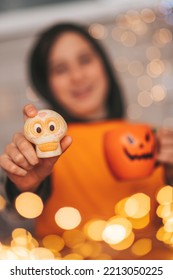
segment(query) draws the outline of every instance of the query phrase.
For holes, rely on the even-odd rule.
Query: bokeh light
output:
[[[39,248],[35,248],[30,251],[30,259],[33,260],[45,260],[54,259],[54,255],[51,251],[46,248],[42,247],[37,247]]]
[[[142,10],[141,13],[141,17],[144,22],[148,23],[152,23],[156,20],[156,16],[153,10],[148,8],[146,8]]]
[[[65,243],[62,237],[61,237],[57,235],[51,234],[53,235],[48,235],[43,238],[42,241],[44,247],[50,250],[54,253],[56,253],[60,251],[64,248]]]
[[[125,203],[125,211],[127,215],[128,216],[132,218],[136,218],[137,219],[141,218],[145,216],[149,213],[150,209],[150,197],[143,193],[138,193],[133,195],[129,198],[127,200]]]
[[[136,43],[136,40],[137,42],[136,36],[133,32],[129,31],[124,31],[121,36],[121,41],[124,46],[129,47],[134,47]]]
[[[153,78],[155,78],[161,75],[165,70],[165,66],[163,61],[159,59],[153,59],[147,66],[147,71],[148,75],[152,77]]]
[[[101,241],[102,239],[102,233],[107,223],[105,220],[101,220],[102,219],[98,220],[91,220],[87,223],[86,223],[84,227],[84,231],[86,235],[87,236],[91,239],[97,241]]]
[[[137,99],[140,106],[144,107],[148,107],[152,105],[153,101],[151,97],[151,93],[148,91],[143,91],[139,93]]]
[[[157,198],[156,196],[158,203],[163,205],[168,204],[173,202],[173,187],[168,185],[169,186],[163,186],[165,187],[161,188],[157,194]]]
[[[89,29],[89,33],[92,34],[90,35],[96,39],[105,39],[107,35],[107,31],[105,26],[101,24],[97,23],[90,25]]]
[[[6,206],[6,201],[3,196],[0,195],[0,211],[2,211]]]
[[[42,213],[43,209],[43,203],[40,197],[37,195],[33,193],[29,192],[24,192],[17,197],[15,201],[15,206],[18,213],[22,216],[29,219],[35,218],[37,217]]]
[[[139,256],[143,256],[149,253],[152,249],[152,243],[151,239],[146,238],[142,238],[142,239],[137,240],[132,246],[131,250],[134,255]]]
[[[125,250],[130,247],[133,243],[135,239],[135,235],[132,231],[130,234],[130,235],[119,243],[117,244],[109,244],[111,248],[117,251],[120,251]]]
[[[102,237],[105,242],[109,244],[117,244],[121,242],[129,236],[132,231],[132,225],[130,221],[125,218],[123,218],[119,216],[117,216],[110,218],[108,221],[108,223],[103,231]]]
[[[153,36],[153,42],[156,46],[161,47],[162,47],[166,44],[170,43],[172,40],[172,34],[170,30],[166,28],[160,28],[162,29],[158,29]]]
[[[85,233],[77,229],[72,229],[74,230],[69,230],[64,232],[62,236],[65,242],[65,245],[70,248],[76,248],[78,247],[85,242],[86,238]]]
[[[166,97],[167,94],[166,89],[163,85],[158,85],[160,84],[153,86],[151,89],[151,99],[152,97],[153,101],[158,102],[163,101]]]
[[[56,212],[55,217],[55,221],[57,225],[61,228],[68,230],[76,228],[80,223],[81,221],[81,216],[79,212],[76,208],[70,207],[62,207]]]

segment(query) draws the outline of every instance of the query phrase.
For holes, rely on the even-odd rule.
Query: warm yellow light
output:
[[[62,207],[56,212],[55,217],[55,221],[58,226],[64,229],[68,230],[76,228],[80,223],[81,221],[81,216],[79,212],[76,208],[70,207]]]
[[[82,245],[78,248],[79,250],[78,252],[85,257],[88,257],[93,259],[97,259],[97,257],[99,257],[102,252],[102,246],[100,242],[90,241],[86,241],[85,243],[81,244]]]
[[[150,221],[150,217],[149,212],[147,215],[140,218],[130,218],[129,216],[129,220],[132,224],[132,227],[135,229],[140,229],[144,228],[148,225]]]
[[[159,205],[157,208],[156,212],[159,217],[164,218],[165,218],[171,214],[172,209],[171,208],[171,204],[167,204],[165,205]]]
[[[40,197],[37,195],[33,193],[29,192],[24,192],[17,197],[15,201],[15,206],[18,213],[22,216],[29,219],[32,219],[37,217],[42,213],[43,209],[43,203]]]
[[[125,211],[127,215],[128,216],[132,218],[138,219],[143,217],[147,215],[149,213],[150,209],[150,197],[143,193],[137,193],[128,198],[128,199],[125,204]]]
[[[172,234],[172,233],[165,231],[164,226],[160,227],[156,234],[156,238],[160,241],[161,241],[165,242],[171,238]]]
[[[111,260],[112,259],[110,255],[105,253],[101,253],[97,256],[97,260]],[[92,259],[92,258],[91,257],[91,259]],[[94,259],[95,259],[95,258],[94,257]]]
[[[84,243],[86,238],[85,234],[82,231],[75,229],[71,230],[69,230],[64,232],[62,236],[65,242],[65,245],[70,248],[75,248],[79,247],[82,243]]]
[[[85,224],[84,229],[85,234],[91,239],[97,241],[101,241],[102,239],[102,233],[106,225],[106,221],[104,220],[93,220],[89,221],[89,222]]]
[[[18,246],[13,246],[12,248],[11,246],[11,251],[19,258],[17,259],[23,260],[21,259],[25,260],[30,259],[30,252],[27,248]]]
[[[63,258],[63,260],[83,260],[83,257],[80,255],[76,253],[72,253],[65,255]]]
[[[135,237],[134,233],[132,231],[129,236],[123,240],[121,240],[123,241],[117,244],[109,244],[112,249],[119,251],[124,250],[128,248],[133,244]]]
[[[156,198],[159,204],[166,205],[164,204],[172,203],[173,201],[173,187],[171,186],[166,186],[162,188],[161,188],[157,194]]]
[[[116,244],[121,242],[126,236],[126,230],[123,225],[118,225],[114,224],[116,225],[110,225],[105,228],[103,232],[102,237],[105,242],[109,244]]]
[[[119,217],[120,216],[115,216],[108,220],[107,226],[105,228],[103,232],[102,237],[105,242],[109,244],[117,244],[129,236],[132,230],[132,225],[130,221],[125,218]]]
[[[125,211],[125,204],[128,199],[128,197],[127,197],[123,199],[118,202],[115,206],[114,211],[115,209],[115,214],[118,215],[120,215],[122,217],[127,217],[127,213]]]
[[[0,259],[3,260],[19,260],[20,258],[10,249],[3,249],[0,253]]]
[[[83,256],[85,258],[94,257],[98,255],[101,251],[101,247],[99,246],[100,244],[96,242],[92,241],[86,241],[85,243],[81,244],[78,248],[74,249],[73,248],[74,253],[76,253]]]
[[[42,212],[43,210],[43,203],[41,199],[38,195],[35,194],[30,192],[25,192],[21,194],[16,198],[15,205],[16,209],[20,215],[26,218],[30,219],[38,217]]]
[[[30,251],[30,259],[33,260],[43,260],[54,259],[54,255],[49,249],[41,247],[37,247],[39,248],[35,248]]]
[[[6,200],[3,198],[4,197],[0,195],[0,211],[1,211],[5,208],[6,204]]]
[[[164,225],[164,228],[166,232],[170,232],[173,233],[173,216],[168,219],[167,220]]]
[[[54,253],[58,252],[62,250],[65,244],[65,243],[62,237],[61,237],[57,235],[51,234],[53,235],[48,235],[43,238],[42,242],[44,247],[50,250]]]
[[[149,253],[152,249],[152,243],[151,239],[145,238],[137,240],[134,244],[133,244],[131,249],[132,253],[138,256],[143,256]]]

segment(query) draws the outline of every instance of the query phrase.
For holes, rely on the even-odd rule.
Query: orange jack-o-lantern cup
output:
[[[150,127],[146,125],[125,123],[118,127],[106,133],[104,139],[104,148],[107,161],[110,169],[115,177],[120,180],[124,180],[139,179],[144,178],[150,175],[154,168],[156,156],[156,143],[155,138],[152,131]]]

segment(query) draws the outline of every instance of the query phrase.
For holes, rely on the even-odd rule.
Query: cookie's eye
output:
[[[35,123],[34,126],[34,131],[39,134],[42,132],[42,127],[39,123]]]
[[[49,124],[49,129],[51,132],[55,131],[56,127],[56,126],[55,122],[51,121]]]

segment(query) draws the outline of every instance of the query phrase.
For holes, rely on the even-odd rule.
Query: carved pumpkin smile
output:
[[[150,175],[154,169],[156,154],[156,145],[154,136],[150,127],[146,125],[134,124],[124,123],[114,128],[115,129],[106,133],[104,139],[104,149],[107,162],[108,166],[115,177],[122,180],[137,179],[143,178]]]
[[[136,160],[149,159],[153,158],[154,154],[153,152],[140,155],[131,155],[126,148],[124,148],[124,152],[130,160]]]

